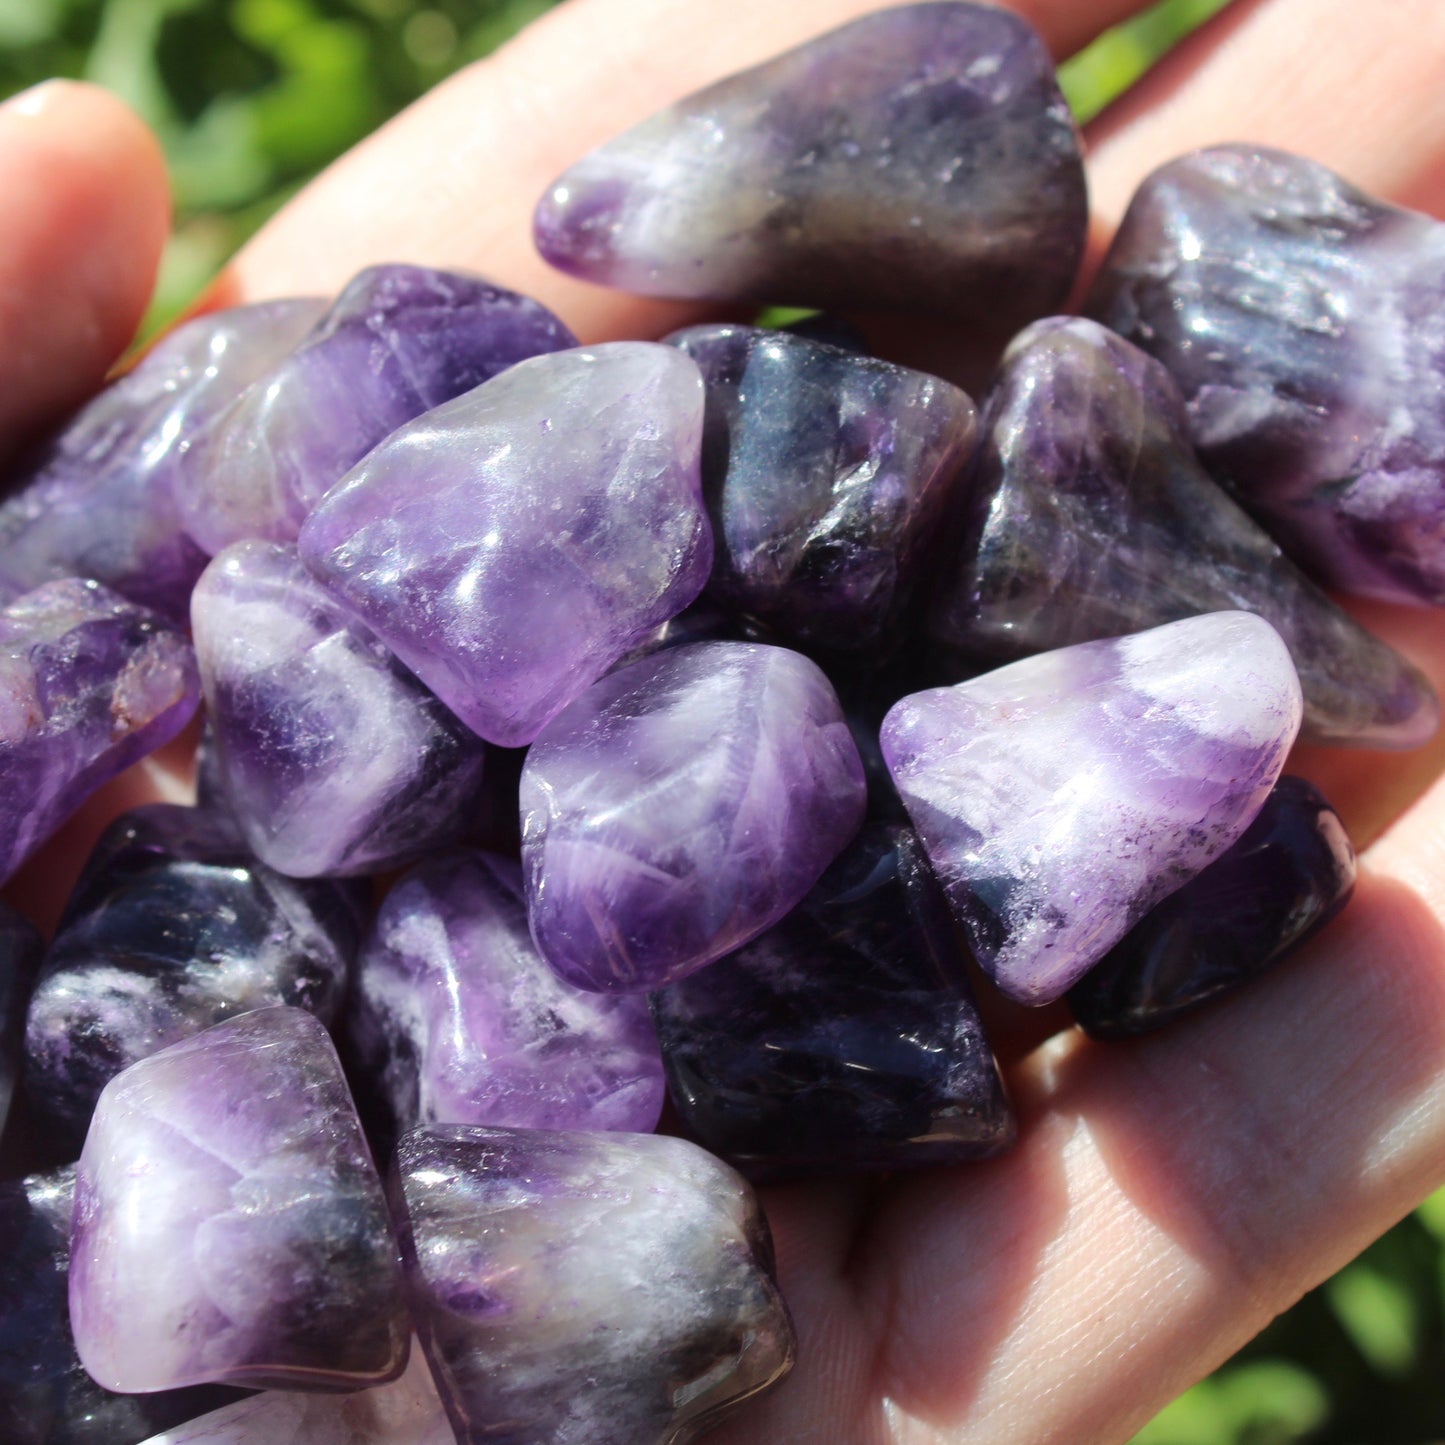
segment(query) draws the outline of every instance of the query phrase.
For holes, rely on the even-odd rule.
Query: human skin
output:
[[[785,1386],[709,1438],[719,1445],[885,1445],[1119,1442],[1445,1181],[1445,740],[1401,757],[1300,748],[1291,762],[1338,806],[1362,850],[1359,891],[1344,915],[1300,955],[1248,990],[1155,1036],[1108,1047],[1083,1039],[1058,1011],[995,1007],[991,1020],[1022,1123],[1018,1148],[999,1160],[890,1180],[802,1184],[765,1190],[783,1286],[800,1328],[799,1365]],[[444,84],[337,164],[289,206],[239,255],[211,298],[215,304],[337,289],[358,267],[388,259],[472,268],[549,304],[587,341],[657,335],[707,313],[600,291],[552,272],[530,251],[530,211],[549,180],[587,149],[682,94],[875,6],[854,0],[569,0],[502,51]],[[1155,164],[1192,147],[1240,138],[1308,153],[1380,197],[1445,215],[1445,8],[1430,0],[1363,8],[1353,0],[1239,0],[1087,130],[1096,260],[1135,185]],[[114,226],[97,316],[138,315],[166,215],[152,156],[139,141],[123,163],[81,150],[67,162],[92,185],[133,198]],[[178,789],[179,753],[117,783],[20,878],[15,898],[33,914],[51,910],[104,816],[152,789]],[[55,329],[52,346],[29,361],[25,408],[0,412],[0,426],[64,406],[112,360],[125,328]],[[0,324],[51,337],[28,310],[65,257],[0,236]],[[1017,0],[1061,58],[1138,8],[1136,0]],[[1445,685],[1445,632],[1431,613],[1371,604],[1350,609]],[[0,166],[68,121],[59,106],[52,117],[0,115]],[[893,360],[942,367],[947,337],[874,329]],[[29,216],[40,200],[10,185],[11,211]],[[0,397],[16,362],[0,346]],[[67,105],[114,104],[73,90]]]

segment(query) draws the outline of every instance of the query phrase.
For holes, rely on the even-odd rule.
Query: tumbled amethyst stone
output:
[[[641,294],[863,309],[900,308],[1013,327],[1059,306],[1070,289],[1085,240],[1087,204],[1078,137],[1043,41],[1026,22],[1001,8],[963,3],[929,3],[888,9],[864,17],[688,97],[599,148],[562,174],[539,204],[535,222],[537,248],[553,265],[589,280]]]
[[[940,527],[974,443],[977,413],[966,393],[938,378],[787,332],[734,325],[688,327],[667,339],[697,361],[707,387],[702,463],[703,490],[714,529],[715,554],[709,590],[716,599],[764,621],[781,639],[831,650],[876,654],[898,643],[916,590],[932,561]]]
[[[1345,906],[1354,888],[1357,870],[1354,852],[1339,816],[1311,784],[1299,777],[1282,776],[1251,825],[1227,852],[1154,908],[1069,992],[1068,1001],[1078,1023],[1095,1038],[1120,1038],[1152,1030],[1259,975],[1314,935]]]
[[[237,1014],[281,1003],[304,1008],[329,1025],[336,1017],[362,931],[361,899],[343,884],[286,879],[252,857],[229,818],[189,808],[153,804],[118,817],[98,842],[66,910],[31,999],[26,1033],[26,1080],[31,1112],[77,1153],[101,1090],[112,1077],[139,1060]]]
[[[696,365],[674,348],[639,342],[621,342],[533,359],[411,424],[377,447],[313,513],[300,536],[301,557],[330,592],[372,629],[470,728],[491,742],[514,747],[530,742],[552,718],[657,626],[684,609],[702,590],[712,561],[712,542],[698,482],[704,390]]]
[[[1287,551],[1328,586],[1391,600],[1445,605],[1445,328],[1445,223],[1369,197],[1317,162],[1262,147],[1229,144],[1173,160],[1146,179],[1131,203],[1089,299],[1093,314],[1164,362],[1188,400],[1191,432],[1206,464],[1267,525]]]
[[[650,995],[672,1096],[691,1135],[756,1179],[839,1169],[882,1169],[957,1162],[996,1153],[1014,1140],[1013,1118],[966,977],[966,966],[948,908],[917,839],[908,828],[872,825],[835,861],[807,897],[781,923],[702,972]]]
[[[653,1136],[439,1126],[409,1134],[399,1146],[393,1190],[411,1303],[421,1341],[461,1445],[664,1445],[693,1440],[744,1400],[774,1385],[792,1366],[795,1337],[774,1280],[768,1224],[743,1178],[683,1139]]]
[[[409,1328],[386,1201],[330,1039],[320,1021],[296,1008],[273,1008],[242,1015],[146,1058],[112,1080],[101,1095],[78,1168],[69,1289],[71,1318],[78,1355],[93,1378],[111,1390],[148,1391],[207,1381],[266,1387],[347,1391],[394,1379],[405,1367]]]
[[[0,881],[4,880],[99,786],[175,736],[192,716],[200,698],[193,650],[184,636],[156,615],[91,582],[63,578],[40,586],[0,611]]]
[[[862,766],[833,689],[818,666],[795,652],[760,644],[712,642],[664,650],[602,679],[552,723],[528,753],[522,776],[523,860],[532,933],[541,952],[563,978],[583,989],[622,992],[657,988],[730,953],[776,922],[798,903],[860,827],[866,806]]]
[[[174,488],[180,454],[191,436],[239,392],[291,350],[326,307],[319,299],[287,299],[245,306],[190,321],[159,341],[133,369],[90,401],[30,464],[0,508],[0,593],[7,601],[57,576],[88,577],[173,619],[185,620],[190,591],[207,557],[185,531]]]
[[[1273,624],[1291,650],[1305,699],[1304,737],[1315,742],[1406,748],[1426,742],[1439,724],[1439,702],[1423,674],[1348,617],[1285,557],[1271,538],[1209,477],[1194,455],[1180,392],[1160,363],[1090,320],[1060,317],[1034,323],[1011,344],[985,408],[984,435],[965,488],[964,520],[941,567],[931,626],[937,640],[967,659],[1003,659],[1139,630],[1202,612],[1236,609],[1254,612]]]
[[[196,587],[191,607],[197,654],[213,737],[214,771],[226,803],[258,857],[291,876],[353,875],[402,866],[424,851],[454,842],[473,830],[481,799],[484,745],[441,704],[370,630],[350,616],[303,567],[293,547],[254,541],[236,544],[215,558]]]
[[[21,1063],[26,1008],[43,951],[42,940],[32,924],[7,904],[0,903],[0,1135],[4,1132]]]
[[[361,957],[349,1020],[353,1051],[366,1074],[379,1083],[400,1132],[421,1124],[452,1123],[648,1132],[657,1126],[665,1091],[657,1039],[643,998],[582,992],[559,979],[537,952],[528,929],[520,866],[510,859],[469,849],[429,859],[407,873],[389,893]]]
[[[1044,1004],[1060,996],[1151,909],[1230,848],[1257,814],[1276,781],[1299,726],[1302,707],[1298,681],[1282,639],[1268,623],[1250,613],[1218,611],[1126,637],[1082,644],[1024,659],[968,682],[905,696],[888,714],[881,733],[884,756],[941,883],[981,965],[1005,993],[1023,1004]]]
[[[478,386],[522,359],[576,345],[571,332],[541,304],[470,275],[412,265],[375,266],[357,274],[295,351],[257,379],[188,441],[178,480],[178,497],[189,533],[210,555],[243,538],[293,541],[303,520],[323,494],[389,433],[427,411]]]

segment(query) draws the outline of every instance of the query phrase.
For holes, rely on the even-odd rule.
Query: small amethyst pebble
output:
[[[332,595],[359,617],[477,734],[504,747],[528,744],[555,715],[660,624],[684,609],[702,591],[712,560],[711,536],[700,492],[699,461],[704,395],[698,368],[676,349],[651,343],[622,342],[532,359],[404,428],[375,449],[315,511],[301,533],[301,557]]]
[[[1164,362],[1188,400],[1192,435],[1208,467],[1262,520],[1288,552],[1327,586],[1388,600],[1445,605],[1445,335],[1437,322],[1445,296],[1445,223],[1374,199],[1316,162],[1264,147],[1229,145],[1194,152],[1164,165],[1144,181],[1131,203],[1089,298],[1092,314]]]
[[[882,726],[882,749],[909,814],[981,965],[1007,995],[1026,1005],[1057,999],[1152,908],[1230,848],[1252,821],[1274,785],[1299,727],[1302,705],[1296,672],[1278,632],[1254,614],[1219,611],[1121,638],[1087,643],[1027,658],[960,685],[912,694],[895,705]]]
[[[402,866],[422,852],[457,841],[475,828],[482,790],[484,744],[441,704],[371,631],[351,617],[302,566],[293,547],[255,541],[236,544],[215,558],[197,585],[191,607],[197,654],[213,738],[215,780],[256,855],[291,876],[353,875]]]
[[[1070,289],[1084,245],[1087,207],[1078,136],[1044,42],[1024,20],[994,6],[932,2],[887,9],[861,18],[688,97],[599,148],[564,172],[541,200],[534,223],[538,249],[555,267],[592,281],[645,295],[776,302],[860,310],[897,308],[1011,327],[1058,307]]]
[[[0,1135],[4,1132],[21,1063],[26,1009],[43,950],[43,943],[36,929],[8,904],[0,903]]]
[[[26,1082],[31,1112],[77,1153],[101,1090],[114,1076],[137,1061],[230,1017],[279,1003],[304,1008],[329,1025],[336,1017],[363,926],[358,900],[344,884],[287,879],[254,860],[229,819],[190,808],[154,804],[120,816],[101,838],[67,908],[31,998],[26,1034]]]
[[[421,1343],[461,1445],[668,1445],[693,1440],[746,1399],[774,1385],[791,1367],[796,1345],[786,1309],[771,1276],[773,1255],[766,1222],[747,1183],[726,1166],[684,1140],[657,1136],[443,1127],[411,1133],[400,1143],[393,1187],[410,1297]]]
[[[793,651],[759,644],[712,642],[667,649],[606,676],[554,721],[529,751],[522,778],[523,857],[531,930],[540,950],[561,976],[582,989],[622,992],[657,988],[729,953],[774,924],[799,902],[864,821],[866,791],[861,762],[832,687],[817,665]]]
[[[1324,927],[1347,904],[1356,880],[1356,857],[1338,814],[1311,784],[1298,777],[1282,776],[1253,823],[1226,853],[1153,909],[1069,992],[1068,1001],[1078,1023],[1095,1038],[1120,1038],[1152,1030],[1261,974]]]
[[[389,893],[361,957],[348,1027],[355,1056],[385,1096],[400,1133],[419,1124],[451,1123],[558,1129],[603,1129],[648,1132],[657,1126],[665,1093],[657,1039],[643,998],[582,992],[559,979],[537,952],[528,930],[520,866],[512,860],[470,849],[428,859],[407,873]]]
[[[187,638],[156,615],[91,582],[63,578],[40,586],[0,611],[0,882],[6,878],[102,784],[174,737],[188,722],[200,700],[194,654]]]
[[[252,383],[191,438],[182,460],[176,491],[189,532],[209,555],[245,538],[293,541],[303,520],[322,495],[385,436],[426,411],[468,391],[522,359],[576,345],[574,336],[554,315],[538,303],[470,275],[394,263],[360,271],[296,349]]]
[[[941,525],[973,445],[977,413],[966,393],[938,378],[786,332],[734,325],[709,325],[679,331],[667,339],[697,362],[707,387],[702,468],[703,488],[714,530],[715,554],[709,592],[718,600],[769,625],[782,639],[829,650],[877,655],[898,643],[914,593],[931,562]]]
[[[405,1367],[409,1330],[388,1207],[332,1044],[321,1022],[297,1008],[274,1008],[245,1014],[150,1056],[114,1078],[101,1095],[78,1168],[69,1283],[71,1319],[77,1351],[90,1375],[108,1389],[143,1392],[208,1381],[263,1387],[348,1391],[395,1379]]]
[[[690,1133],[756,1179],[837,1169],[883,1169],[959,1162],[996,1153],[1014,1140],[1012,1115],[967,982],[964,958],[947,906],[916,837],[906,827],[867,827],[784,921],[704,971],[650,995],[672,1096]]]
[[[266,301],[195,319],[163,338],[132,370],[89,402],[31,464],[0,508],[0,596],[10,599],[58,576],[88,577],[175,620],[185,620],[190,590],[207,558],[185,531],[174,488],[180,455],[192,435],[239,392],[291,350],[326,308],[320,299]]]

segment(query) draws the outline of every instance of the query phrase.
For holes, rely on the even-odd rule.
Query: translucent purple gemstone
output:
[[[301,533],[301,557],[331,593],[357,615],[476,733],[503,746],[522,746],[624,654],[699,595],[711,565],[712,543],[698,481],[704,386],[695,365],[671,346],[622,342],[532,359],[404,428],[375,449],[315,511]]]
[[[532,933],[544,957],[571,984],[598,991],[647,990],[675,980],[730,952],[775,923],[799,902],[858,829],[866,807],[862,766],[832,686],[817,666],[797,653],[759,644],[716,642],[670,648],[607,676],[558,717],[530,749],[522,775],[523,860]]]
[[[37,931],[26,919],[7,904],[0,903],[0,1136],[4,1132],[21,1063],[26,1009],[43,951],[43,944]]]

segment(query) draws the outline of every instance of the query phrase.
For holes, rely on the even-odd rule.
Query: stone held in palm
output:
[[[1131,636],[1081,644],[1021,660],[960,685],[912,694],[894,705],[882,728],[883,753],[940,880],[982,966],[1006,994],[1024,1004],[1044,1004],[1060,996],[1154,906],[1210,864],[1237,840],[1262,807],[1299,729],[1302,707],[1298,678],[1278,632],[1253,613],[1219,612],[1175,622]]]
[[[1412,747],[1427,741],[1439,724],[1439,702],[1425,675],[1348,617],[1287,559],[1273,540],[1208,476],[1191,447],[1182,397],[1162,365],[1089,319],[1060,317],[1036,323],[1014,339],[986,405],[984,436],[964,490],[963,521],[940,570],[930,629],[946,649],[969,658],[1005,659],[1138,630],[1204,612],[1233,609],[1253,611],[1272,623],[1290,648],[1305,698],[1303,736],[1312,741],[1375,747]]]
[[[0,1136],[4,1132],[21,1066],[26,1010],[43,952],[43,942],[32,924],[8,904],[0,903]]]

